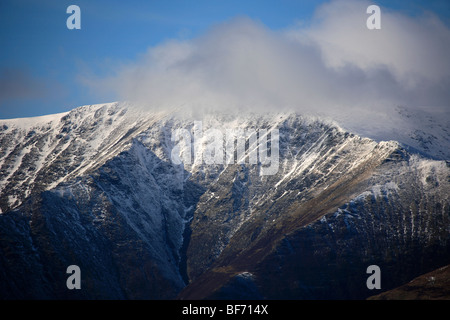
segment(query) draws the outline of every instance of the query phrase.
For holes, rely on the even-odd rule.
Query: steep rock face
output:
[[[138,138],[138,133],[148,129],[154,121],[154,115],[139,120],[136,113],[126,116],[128,109],[113,104],[84,107],[77,109],[54,122],[51,131],[58,136],[60,127],[67,125],[67,119],[81,117],[80,122],[70,121],[70,131],[79,129],[63,152],[52,149],[45,158],[58,160],[43,162],[37,174],[50,173],[53,178],[39,189],[32,185],[14,182],[11,189],[7,189],[20,175],[10,166],[5,165],[10,171],[1,191],[4,199],[14,192],[31,194],[20,206],[0,215],[0,249],[2,253],[0,272],[10,281],[2,281],[2,298],[88,298],[114,299],[123,298],[146,298],[157,299],[174,297],[184,285],[179,269],[181,247],[183,243],[184,220],[185,212],[184,203],[195,201],[197,191],[190,182],[183,183],[184,170],[160,159]],[[66,267],[72,264],[78,265],[82,271],[82,290],[69,291],[66,286]],[[91,121],[105,122],[109,113],[120,114],[125,118],[115,125],[110,123],[110,127],[94,126],[95,131],[86,136]],[[21,168],[34,167],[36,163],[32,157],[26,161],[22,158],[19,163]],[[76,162],[73,154],[82,154],[82,161]],[[13,206],[11,202],[2,202],[4,207]],[[57,141],[59,137],[51,136],[47,140]],[[15,130],[20,138],[23,131]],[[85,139],[92,142],[76,143]],[[34,128],[42,126],[38,123]]]
[[[446,170],[435,163],[437,174],[421,172],[424,168],[419,169],[419,177],[423,174],[438,181],[444,189],[430,187],[428,182],[417,181],[417,173],[405,168],[401,176],[389,175],[389,182],[373,187],[339,208],[335,213],[326,215],[319,220],[287,236],[279,246],[258,267],[258,273],[265,274],[264,281],[260,282],[262,290],[267,298],[340,299],[362,299],[374,293],[366,287],[366,270],[369,265],[377,265],[381,268],[382,282],[382,289],[389,289],[409,281],[413,277],[447,263],[450,257],[449,242],[450,210],[447,195],[443,190],[449,190],[448,179],[443,174]],[[274,274],[287,274],[290,276],[278,278]],[[423,188],[433,188],[424,194]]]
[[[405,152],[403,157],[392,161],[392,156],[387,158],[360,187],[366,190],[333,212],[323,215],[319,220],[292,228],[292,224],[302,221],[301,217],[268,229],[265,234],[254,239],[248,236],[255,224],[250,225],[233,239],[237,244],[230,245],[209,271],[181,292],[180,298],[225,298],[234,294],[238,298],[242,289],[234,285],[236,277],[245,272],[252,274],[252,286],[258,287],[258,295],[271,299],[364,299],[374,293],[366,287],[366,270],[369,265],[378,265],[382,272],[382,289],[386,290],[402,284],[426,271],[447,264],[450,258],[449,241],[450,212],[448,196],[449,185],[448,168],[444,162],[424,161],[415,156],[410,158]],[[307,202],[300,205],[299,210],[303,214],[321,211],[326,202],[318,201],[311,208]],[[306,206],[308,210],[302,212],[302,206]]]
[[[0,293],[1,298],[100,299],[235,298],[364,298],[372,294],[365,286],[366,266],[377,263],[383,271],[383,290],[398,285],[419,274],[448,263],[449,256],[449,169],[445,162],[433,161],[410,154],[396,142],[376,142],[344,131],[334,124],[293,114],[249,115],[242,117],[227,115],[207,115],[199,120],[169,113],[148,113],[137,111],[119,103],[77,108],[69,113],[25,121],[2,121],[0,169],[0,274],[2,278]],[[279,131],[279,164],[274,175],[261,175],[264,163],[250,163],[249,158],[261,151],[262,145],[257,145],[247,136],[245,142],[247,152],[242,162],[224,163],[206,164],[204,156],[209,137],[200,135],[200,149],[194,144],[182,147],[182,153],[192,153],[193,162],[178,165],[172,158],[177,141],[173,139],[174,131],[180,129],[196,134],[195,120],[202,121],[203,131],[213,128],[223,132],[224,147],[227,130],[241,129],[245,132]],[[82,290],[67,290],[65,269],[72,264],[80,266],[82,273]]]
[[[135,298],[159,299],[172,297],[185,285],[178,272],[179,248],[182,244],[183,220],[183,195],[180,190],[156,180],[164,174],[164,164],[153,164],[151,159],[139,157],[152,156],[143,152],[143,147],[135,143],[130,149],[107,163],[89,176],[64,183],[31,199],[15,210],[1,215],[2,250],[4,259],[1,264],[2,273],[10,276],[14,283],[6,282],[2,285],[16,286],[16,290],[1,291],[11,297],[28,298],[100,298],[104,299]],[[76,264],[82,269],[82,290],[71,292],[65,286],[67,265]],[[38,295],[26,290],[28,283],[41,282],[34,287],[39,288]],[[152,162],[151,170],[162,170],[160,175],[146,171]],[[19,235],[25,238],[11,244],[10,239]],[[28,250],[19,254],[15,248],[25,246]]]
[[[268,230],[277,233],[285,228],[294,230],[298,226],[313,221],[325,213],[327,209],[331,209],[340,204],[339,200],[345,199],[356,190],[349,190],[375,166],[398,146],[394,143],[378,144],[371,140],[352,135],[320,122],[309,122],[297,117],[288,117],[279,125],[280,135],[280,165],[277,173],[266,177],[259,175],[258,171],[250,166],[239,167],[229,166],[220,176],[217,181],[200,199],[190,227],[193,231],[188,250],[188,269],[191,280],[208,268],[227,246],[234,234],[238,231],[237,239],[248,239],[248,242],[233,242],[231,256],[236,256],[236,251],[247,247]],[[296,212],[302,204],[315,202],[319,196],[333,195],[337,199],[329,199],[326,208],[316,212]],[[351,186],[341,186],[345,180]],[[276,237],[268,241],[268,247]]]
[[[131,140],[157,120],[162,115],[157,113],[150,115],[135,110],[124,104],[113,103],[109,104],[86,106],[74,109],[71,112],[34,118],[4,120],[0,120],[0,211],[5,212],[19,206],[25,198],[33,193],[55,188],[60,182],[79,176],[110,159],[129,147]]]

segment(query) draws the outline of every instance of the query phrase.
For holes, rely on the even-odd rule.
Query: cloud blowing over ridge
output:
[[[318,8],[310,23],[297,25],[283,30],[271,30],[259,22],[245,17],[239,17],[215,26],[199,37],[189,40],[172,40],[151,48],[134,62],[117,67],[113,76],[100,79],[83,79],[92,89],[101,92],[114,92],[119,100],[135,101],[150,108],[162,108],[172,106],[192,107],[196,110],[250,110],[256,112],[292,110],[343,118],[356,122],[369,119],[385,119],[397,104],[421,110],[437,110],[448,115],[450,96],[450,30],[439,18],[431,13],[413,17],[381,8],[381,30],[369,30],[366,26],[368,1],[338,0],[325,4]]]

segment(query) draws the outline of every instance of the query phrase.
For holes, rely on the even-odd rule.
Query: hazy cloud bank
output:
[[[381,30],[367,30],[366,21],[369,15],[365,12],[371,1],[333,1],[319,7],[310,23],[274,31],[257,21],[242,17],[214,26],[200,37],[185,41],[173,40],[151,48],[136,61],[115,67],[113,76],[102,78],[89,77],[82,79],[91,89],[100,92],[115,92],[117,100],[130,100],[151,108],[182,106],[201,112],[208,110],[247,110],[264,112],[274,110],[292,109],[303,113],[317,113],[335,118],[345,119],[349,125],[370,121],[372,126],[378,121],[389,118],[390,112],[398,105],[407,106],[414,109],[442,112],[448,115],[450,95],[450,30],[433,13],[425,13],[419,17],[411,17],[381,8]]]

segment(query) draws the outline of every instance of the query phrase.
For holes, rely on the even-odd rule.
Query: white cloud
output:
[[[151,108],[179,106],[189,106],[198,112],[209,110],[234,110],[238,109],[256,111],[279,110],[289,108],[302,112],[314,112],[345,120],[348,124],[385,119],[396,105],[404,105],[417,108],[435,108],[449,110],[450,94],[450,30],[435,16],[430,13],[414,18],[381,8],[381,30],[368,30],[366,25],[368,1],[333,1],[319,7],[309,26],[294,27],[280,31],[272,31],[260,23],[247,18],[238,18],[213,27],[200,37],[186,41],[173,40],[151,48],[136,61],[117,67],[115,76],[102,79],[90,79],[86,82],[95,90],[117,92],[117,99],[134,101]]]
[[[371,2],[365,1],[333,1],[321,7],[318,11],[312,27],[304,32],[306,36],[319,46],[323,54],[324,60],[327,65],[336,68],[353,65],[367,71],[376,68],[387,67],[397,80],[409,85],[410,78],[419,77],[432,81],[438,81],[444,77],[448,77],[450,70],[450,59],[447,58],[450,52],[450,30],[433,14],[427,13],[419,17],[410,17],[387,10],[382,10],[382,30],[370,30],[365,27],[365,20],[369,16],[362,14]]]

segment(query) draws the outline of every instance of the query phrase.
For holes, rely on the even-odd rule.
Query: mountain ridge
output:
[[[208,165],[202,162],[180,165],[173,164],[171,153],[175,145],[171,135],[177,129],[194,130],[194,119],[176,111],[154,113],[137,110],[126,104],[113,103],[78,108],[61,116],[47,117],[52,120],[27,129],[14,125],[18,120],[0,121],[0,209],[0,249],[2,253],[0,272],[7,281],[0,288],[2,298],[12,297],[65,299],[82,298],[132,299],[209,298],[238,297],[243,286],[250,298],[364,298],[372,294],[365,286],[364,264],[375,261],[393,274],[388,279],[390,287],[448,262],[449,254],[449,167],[444,161],[431,160],[410,152],[395,141],[378,142],[347,132],[335,124],[315,118],[286,113],[266,115],[207,115],[201,119],[204,129],[279,129],[279,169],[274,175],[260,176],[260,164],[242,163]],[[84,272],[83,284],[88,290],[70,291],[65,288],[64,266],[68,264],[78,264]],[[414,255],[428,258],[430,248],[435,261],[429,263],[422,258],[415,268],[398,262],[398,269],[393,261],[410,261]],[[28,282],[35,287],[28,296],[21,292]],[[275,276],[277,268],[285,270],[280,279]],[[378,221],[380,230],[367,222]],[[321,280],[311,268],[324,275]],[[285,285],[275,290],[277,281]],[[352,278],[349,285],[341,279]],[[361,251],[357,243],[366,243]],[[23,275],[15,269],[28,270]],[[403,228],[403,237],[396,232]],[[312,279],[321,284],[314,287]]]

